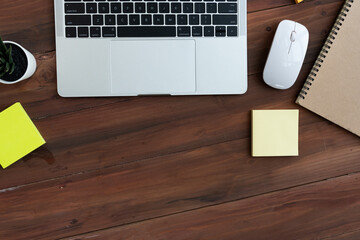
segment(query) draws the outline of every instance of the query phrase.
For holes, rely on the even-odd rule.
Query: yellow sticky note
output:
[[[299,121],[299,110],[252,110],[252,157],[288,156],[298,156],[298,143]]]
[[[45,144],[45,140],[44,140],[35,126],[25,111],[20,103],[16,103],[0,113],[0,165],[5,168],[12,164],[33,151],[44,144]]]
[[[298,4],[302,2],[304,0],[296,0],[294,1]]]

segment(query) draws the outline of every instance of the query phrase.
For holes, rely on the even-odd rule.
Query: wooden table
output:
[[[185,239],[225,240],[230,239],[360,239],[360,139],[356,136],[293,103],[301,88],[344,1],[340,0],[309,0],[296,6],[293,0],[248,0],[248,14],[249,90],[242,96],[161,97],[97,98],[60,98],[56,91],[56,80],[53,8],[53,0],[2,0],[0,10],[0,32],[4,39],[18,42],[37,55],[38,68],[34,78],[15,85],[0,85],[0,111],[17,101],[21,102],[48,143],[6,170],[0,170],[0,240],[27,239],[166,239],[174,240]],[[295,86],[286,91],[273,90],[263,83],[262,70],[278,23],[284,19],[295,20],[307,26],[310,32],[310,43],[303,70]],[[300,156],[287,158],[251,158],[251,143],[250,109],[283,109],[300,108]]]

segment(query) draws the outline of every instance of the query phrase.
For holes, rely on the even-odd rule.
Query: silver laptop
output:
[[[109,96],[172,95],[191,95],[244,94],[247,89],[247,57],[246,0],[55,0],[55,9],[58,93],[64,97]]]

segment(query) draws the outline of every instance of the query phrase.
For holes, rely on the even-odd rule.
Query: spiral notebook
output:
[[[360,30],[359,26],[360,22],[360,4],[359,0],[346,0],[344,5],[319,56],[300,93],[296,101],[300,105],[310,110],[344,128],[357,135],[360,136]]]

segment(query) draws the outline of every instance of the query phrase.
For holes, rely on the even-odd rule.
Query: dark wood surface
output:
[[[0,85],[0,111],[20,100],[48,143],[5,170],[0,170],[0,239],[216,239],[360,239],[360,138],[294,104],[297,94],[301,88],[344,1],[336,0],[309,0],[297,5],[291,0],[278,0],[274,1],[248,0],[248,34],[249,88],[247,94],[240,96],[91,98],[64,99],[56,94],[56,80],[53,8],[53,0],[2,0],[0,10],[0,34],[4,39],[18,42],[36,55],[38,67],[35,77],[15,85]],[[295,20],[307,26],[310,32],[310,44],[303,69],[295,86],[286,91],[277,91],[266,86],[262,80],[262,70],[278,23],[284,19]],[[285,158],[251,158],[251,141],[250,110],[300,108],[300,156]]]

